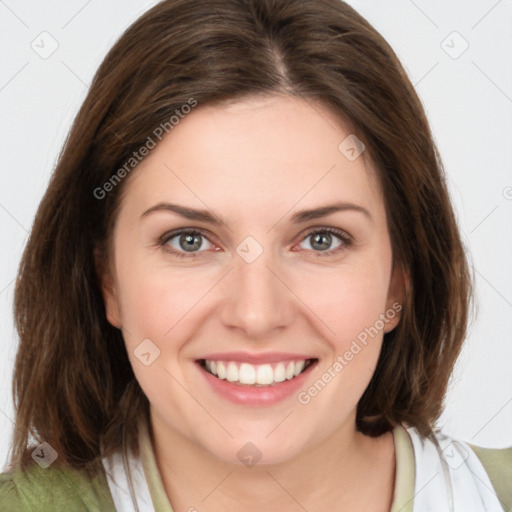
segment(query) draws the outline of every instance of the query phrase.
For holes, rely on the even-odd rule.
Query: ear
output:
[[[105,307],[107,319],[111,325],[120,329],[122,325],[120,319],[120,309],[118,297],[114,279],[106,257],[104,253],[97,248],[94,252],[95,264]]]
[[[388,295],[386,303],[386,310],[385,315],[387,320],[385,323],[384,332],[386,333],[392,331],[399,323],[407,290],[409,286],[409,278],[403,270],[401,265],[395,263],[393,269],[388,289]]]

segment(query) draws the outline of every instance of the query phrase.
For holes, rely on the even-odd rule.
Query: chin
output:
[[[288,433],[280,436],[277,433],[272,440],[273,433],[269,437],[265,438],[266,434],[260,432],[256,435],[249,435],[233,438],[211,446],[203,445],[203,448],[209,452],[216,458],[226,463],[249,468],[256,466],[281,464],[290,460],[298,456],[301,452],[302,440],[291,438]]]

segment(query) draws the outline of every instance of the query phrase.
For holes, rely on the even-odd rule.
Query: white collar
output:
[[[413,512],[491,512],[504,512],[495,492],[485,469],[476,455],[467,443],[440,433],[435,433],[431,439],[423,439],[415,428],[409,427],[405,429],[410,437],[412,442],[415,461],[415,476]]]
[[[106,473],[108,485],[110,490],[115,507],[116,512],[133,512],[137,510],[140,512],[155,512],[149,489],[141,460],[129,452],[124,465],[122,454],[118,452],[108,458],[102,459]],[[126,467],[128,465],[131,472],[133,487],[133,495],[130,494],[130,489]],[[137,504],[138,508],[134,505],[134,501]]]

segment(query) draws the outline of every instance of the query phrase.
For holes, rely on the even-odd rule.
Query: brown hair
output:
[[[379,436],[401,422],[416,427],[424,437],[431,433],[441,412],[448,381],[465,335],[472,288],[467,263],[447,190],[442,164],[421,103],[390,45],[354,9],[339,0],[166,0],[156,5],[129,27],[105,58],[76,117],[38,212],[21,263],[15,291],[15,317],[20,340],[15,366],[13,389],[16,415],[12,463],[23,462],[30,435],[40,442],[47,441],[59,454],[59,462],[78,469],[98,463],[101,442],[106,454],[114,453],[128,439],[136,439],[136,417],[148,413],[148,402],[134,376],[121,333],[107,321],[94,255],[99,249],[105,257],[127,176],[101,200],[95,193],[147,140],[151,133],[192,98],[200,104],[218,104],[252,95],[282,93],[320,102],[349,124],[364,143],[376,170],[384,193],[394,259],[409,277],[400,324],[385,336],[377,368],[357,407],[357,428],[369,436]]]

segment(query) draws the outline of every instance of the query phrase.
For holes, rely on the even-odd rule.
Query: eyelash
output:
[[[339,252],[351,246],[353,242],[352,238],[345,232],[336,228],[324,227],[322,228],[316,228],[306,234],[301,240],[302,241],[316,234],[330,233],[336,236],[341,240],[342,244],[334,249],[323,251],[312,251],[316,257],[327,257]],[[195,253],[188,253],[174,250],[167,246],[168,242],[179,235],[188,234],[199,234],[209,240],[208,237],[204,231],[198,228],[183,228],[185,229],[176,230],[165,234],[159,239],[158,244],[173,255],[182,258],[193,258],[197,256],[197,254],[204,251],[199,251]]]

